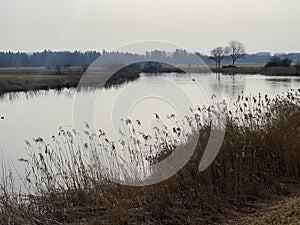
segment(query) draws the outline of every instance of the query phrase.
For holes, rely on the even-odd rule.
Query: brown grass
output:
[[[255,202],[283,195],[288,195],[293,185],[299,183],[300,175],[300,90],[294,90],[270,100],[267,96],[246,96],[240,95],[235,103],[235,107],[226,111],[227,128],[221,151],[211,166],[205,171],[200,173],[197,168],[210,134],[210,121],[196,120],[201,121],[199,144],[192,158],[186,166],[173,177],[161,183],[150,186],[140,187],[123,186],[108,180],[99,166],[99,153],[96,146],[100,146],[111,159],[116,157],[114,150],[114,144],[105,138],[105,134],[101,131],[97,135],[87,130],[88,142],[74,131],[67,131],[61,130],[58,136],[53,137],[54,145],[49,145],[40,138],[35,139],[36,144],[27,143],[29,154],[28,159],[22,159],[27,166],[24,182],[32,194],[17,192],[10,189],[11,180],[8,174],[1,185],[0,214],[0,221],[4,224],[217,224],[232,216],[236,212],[242,212],[250,208],[255,208]],[[198,110],[193,108],[194,118],[210,118],[210,110],[204,107]],[[141,162],[140,149],[132,154],[133,162]],[[125,121],[131,132],[134,127],[131,121]],[[134,138],[146,139],[143,133],[140,138],[136,133],[131,133]],[[160,144],[161,150],[170,146]],[[125,142],[124,149],[129,148]]]
[[[257,65],[258,66],[245,65],[241,65],[235,68],[224,68],[218,69],[212,68],[210,69],[214,72],[219,72],[225,74],[258,74],[274,76],[298,76],[300,75],[300,71],[298,67],[297,66],[285,67],[276,67],[266,68],[265,66],[261,66]]]
[[[82,75],[0,75],[0,95],[9,92],[27,91],[36,90],[61,89],[66,87],[68,88],[77,86],[80,79]]]

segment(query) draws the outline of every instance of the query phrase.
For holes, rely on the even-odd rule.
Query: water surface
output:
[[[75,128],[82,132],[85,128],[84,121],[93,128],[105,130],[112,139],[117,138],[113,135],[118,132],[118,127],[122,125],[121,118],[130,118],[134,121],[139,120],[143,125],[144,129],[150,129],[156,113],[167,123],[166,116],[173,114],[180,118],[189,113],[189,105],[199,105],[208,104],[216,90],[220,90],[221,97],[229,102],[233,101],[242,90],[246,94],[267,94],[272,97],[283,92],[300,87],[300,77],[273,77],[261,75],[222,75],[218,78],[215,74],[200,76],[195,80],[190,76],[183,74],[163,74],[151,75],[143,74],[140,79],[120,86],[107,89],[83,91],[76,93],[76,89],[50,90],[46,91],[7,93],[0,98],[0,116],[5,116],[0,122],[0,149],[7,160],[13,162],[18,170],[22,169],[16,159],[26,156],[24,141],[27,140],[31,141],[35,138],[42,137],[46,142],[50,142],[51,136],[57,134],[60,126],[66,129]],[[88,104],[93,104],[94,112],[88,112]]]

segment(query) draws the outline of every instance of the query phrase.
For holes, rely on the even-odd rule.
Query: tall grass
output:
[[[61,128],[58,135],[52,137],[52,143],[45,143],[42,138],[36,138],[34,143],[27,142],[28,158],[20,160],[26,164],[26,171],[23,180],[27,191],[19,192],[13,190],[13,179],[9,174],[5,176],[1,185],[0,218],[3,224],[70,224],[74,223],[91,224],[204,224],[219,223],[233,212],[240,211],[250,206],[256,201],[262,199],[269,199],[281,194],[288,194],[292,186],[300,182],[300,90],[291,90],[285,94],[279,95],[272,99],[267,96],[245,96],[242,92],[232,106],[221,103],[225,110],[227,126],[223,143],[219,154],[211,166],[204,172],[198,172],[199,163],[210,134],[210,129],[213,124],[214,109],[210,107],[191,108],[191,114],[186,116],[183,121],[178,121],[173,114],[168,117],[174,125],[171,129],[165,126],[158,117],[153,136],[145,133],[139,121],[124,120],[124,128],[120,130],[120,139],[118,143],[110,141],[102,130],[94,134],[86,124],[86,133],[82,136],[74,130],[68,132]],[[151,173],[151,165],[168,156],[176,146],[185,144],[189,137],[194,131],[199,131],[199,141],[197,149],[188,164],[173,177],[161,183],[144,187],[132,187],[109,181],[112,176],[124,179],[129,175],[133,179],[141,179]]]

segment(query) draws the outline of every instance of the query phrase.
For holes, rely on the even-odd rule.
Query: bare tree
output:
[[[227,49],[225,48],[224,50],[224,48],[220,46],[218,47],[217,47],[212,50],[211,49],[210,55],[211,53],[210,59],[214,60],[216,64],[216,69],[219,68],[220,68],[221,61],[223,60],[227,53]]]
[[[228,54],[232,61],[232,66],[234,67],[237,59],[245,57],[246,53],[245,47],[241,42],[237,41],[230,41],[227,47],[226,48],[226,52],[227,50]]]

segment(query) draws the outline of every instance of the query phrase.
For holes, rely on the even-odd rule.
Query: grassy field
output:
[[[259,68],[264,67],[265,64],[261,63],[240,63],[236,66],[240,67],[253,68]],[[208,66],[210,67],[208,68],[215,69],[215,64],[209,64]]]
[[[86,69],[87,68],[81,67],[59,67],[55,68],[35,67],[17,67],[15,68],[0,68],[0,75],[79,75],[83,74]]]
[[[0,74],[0,94],[8,92],[37,90],[60,89],[66,87],[76,87],[82,75],[25,75],[14,75],[8,74],[10,75],[6,75]]]
[[[76,87],[81,77],[84,72],[84,68],[58,68],[60,69],[52,68],[47,68],[37,67],[35,68],[0,68],[0,94],[8,92],[35,90],[60,89],[66,87]]]
[[[212,68],[210,69],[214,72],[219,72],[225,74],[258,74],[274,76],[300,76],[300,70],[295,68],[294,66],[288,67],[278,67],[266,68],[262,65],[253,65],[249,64],[251,65],[239,65],[235,68],[224,68],[218,69]]]

